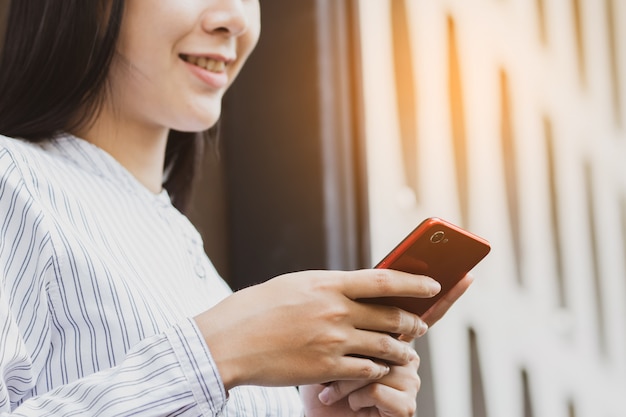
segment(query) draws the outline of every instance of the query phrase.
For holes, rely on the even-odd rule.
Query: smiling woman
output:
[[[143,0],[127,2],[117,50],[119,59],[114,59],[110,75],[110,92],[103,110],[110,123],[119,131],[121,121],[127,129],[149,129],[144,133],[156,138],[163,138],[169,129],[184,131],[202,131],[214,125],[219,117],[223,95],[238,73],[258,40],[260,28],[259,6],[257,1],[213,1],[214,8],[205,6],[206,2],[192,1],[163,1],[156,3]],[[166,22],[156,30],[153,22]],[[124,119],[120,121],[116,114],[124,114]],[[110,107],[111,116],[107,116]]]
[[[99,6],[73,5],[62,2],[43,2],[36,5],[30,2],[2,2],[7,16],[7,26],[3,33],[6,39],[1,59],[0,84],[0,133],[9,136],[17,136],[33,141],[45,140],[62,132],[76,131],[89,125],[104,105],[104,98],[110,83],[107,77],[108,70],[114,58],[124,11],[124,2],[120,0],[110,1],[108,17],[103,23],[103,15]],[[169,175],[164,179],[164,186],[168,191],[175,206],[184,211],[188,205],[190,183],[195,171],[195,156],[201,152],[203,141],[196,133],[185,133],[172,130],[169,136],[178,138],[168,142],[164,164]],[[209,131],[208,136],[215,134]]]
[[[431,298],[440,286],[427,277],[382,270],[295,272],[234,293],[218,275],[203,250],[200,235],[181,212],[194,172],[188,162],[197,157],[202,133],[215,125],[221,113],[221,99],[255,46],[261,30],[258,0],[108,0],[69,2],[65,0],[19,1],[11,2],[5,42],[0,60],[0,193],[0,389],[0,415],[9,415],[292,416],[306,413],[307,417],[373,415],[412,416],[419,384],[417,355],[408,342],[427,328],[419,317],[394,307],[360,303],[357,299],[395,296]],[[431,317],[440,317],[470,284],[468,278],[435,306]],[[301,400],[294,386],[301,385]]]

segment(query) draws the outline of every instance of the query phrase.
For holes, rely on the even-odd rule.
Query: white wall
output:
[[[617,85],[612,76],[606,0],[579,0],[584,55],[583,70],[578,67],[574,0],[544,0],[546,36],[543,42],[540,33],[539,0],[406,0],[415,81],[418,195],[410,188],[404,171],[393,66],[391,3],[405,0],[360,0],[360,8],[365,99],[369,187],[373,259],[378,260],[424,217],[436,215],[457,223],[490,240],[493,252],[474,271],[476,283],[444,320],[431,330],[429,336],[436,413],[436,417],[527,417],[626,417],[626,253],[625,246],[626,184],[626,0],[613,0],[616,46]],[[465,223],[457,191],[448,88],[448,21],[454,22],[461,74],[468,157],[469,204]],[[506,199],[507,181],[502,147],[500,73],[505,71],[509,84],[520,231],[522,284],[517,279],[510,210]],[[486,413],[472,412],[468,328],[476,331],[481,375],[485,391]],[[554,139],[557,228],[552,227],[548,156],[544,120],[550,120]],[[555,229],[560,235],[566,305],[559,305],[557,253],[551,235]],[[524,412],[521,370],[527,372],[531,409]],[[597,236],[598,281],[594,277],[592,223]],[[584,166],[589,162],[592,201],[589,205]],[[615,89],[623,102],[621,109],[613,103]]]

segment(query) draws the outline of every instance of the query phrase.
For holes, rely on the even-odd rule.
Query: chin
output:
[[[171,127],[174,130],[185,132],[202,132],[214,127],[217,123],[221,114],[218,111],[218,113],[204,114],[203,117],[199,117],[192,120],[188,120]]]

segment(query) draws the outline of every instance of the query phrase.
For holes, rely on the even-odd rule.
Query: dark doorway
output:
[[[349,269],[369,266],[363,161],[360,84],[355,0],[273,0],[262,4],[262,33],[259,45],[225,99],[219,144],[207,156],[203,179],[198,186],[191,218],[203,234],[207,250],[218,270],[235,289],[260,282],[286,272],[315,268]]]

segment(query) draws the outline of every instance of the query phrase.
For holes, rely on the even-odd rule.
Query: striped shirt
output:
[[[111,156],[88,142],[68,135],[38,144],[0,137],[0,416],[301,416],[302,407],[295,388],[237,387],[226,393],[211,354],[191,317],[209,308],[231,293],[204,253],[200,236],[186,218],[172,206],[166,193],[152,194]]]

